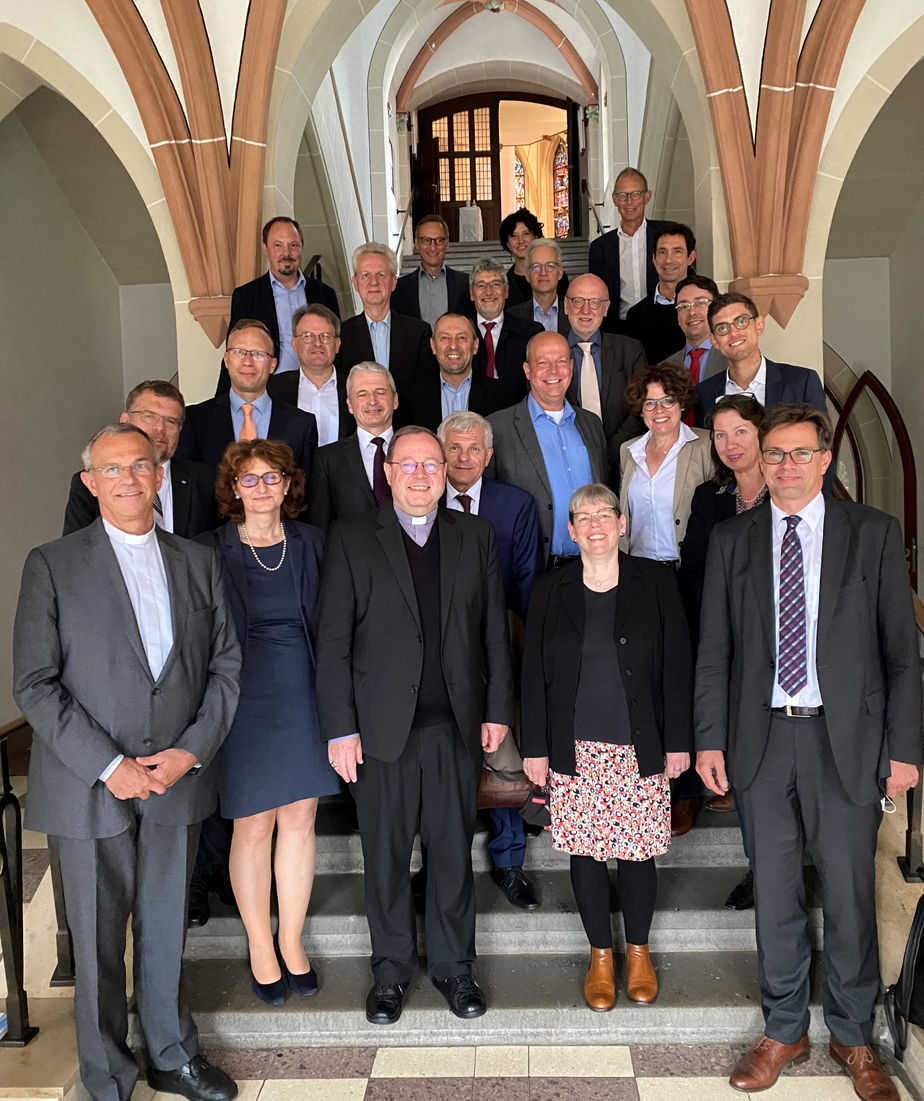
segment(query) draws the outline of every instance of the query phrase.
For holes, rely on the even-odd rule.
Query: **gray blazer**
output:
[[[727,361],[718,348],[712,347],[705,359],[700,374],[700,382],[716,374],[726,371],[728,366]],[[686,347],[666,358],[663,363],[683,367]]]
[[[237,706],[240,651],[222,588],[218,555],[212,550],[165,532],[157,531],[170,593],[174,643],[156,683],[152,678],[127,589],[101,519],[85,529],[32,550],[26,559],[14,629],[14,698],[34,730],[25,825],[53,835],[84,839],[116,836],[134,820],[130,803],[116,799],[98,778],[117,755],[146,756],[174,746],[192,752],[202,768],[183,777],[162,796],[154,796],[156,821],[165,825],[188,825],[206,818],[216,805],[216,775],[210,764],[230,726]]]
[[[542,453],[529,411],[527,398],[516,405],[499,411],[488,418],[494,432],[494,453],[487,470],[488,476],[521,488],[532,494],[536,502],[540,532],[540,544],[543,556],[548,556],[550,549],[554,517],[552,493]],[[575,424],[587,448],[593,480],[607,484],[611,482],[606,440],[600,418],[596,414],[575,408]]]

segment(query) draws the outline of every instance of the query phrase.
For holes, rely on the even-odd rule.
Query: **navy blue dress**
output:
[[[290,553],[279,570],[271,573],[258,565],[249,546],[239,541],[236,547],[225,548],[224,553],[239,554],[246,581],[247,631],[240,682],[240,696],[237,714],[219,755],[221,814],[227,818],[246,817],[302,799],[337,793],[341,783],[329,763],[326,743],[321,743],[315,697],[314,664],[306,635]],[[256,548],[261,560],[269,565],[279,562],[282,545]]]

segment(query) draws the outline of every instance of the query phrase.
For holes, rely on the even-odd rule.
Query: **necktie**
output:
[[[580,397],[581,407],[585,410],[594,413],[602,418],[600,393],[595,365],[591,351],[592,344],[587,341],[582,341],[577,344],[582,349],[583,355],[580,384]]]
[[[462,506],[466,513],[471,513],[471,506],[472,498],[467,494],[463,493],[457,495],[456,499]]]
[[[484,338],[486,353],[486,376],[492,379],[496,378],[495,357],[495,349],[492,331],[497,323],[493,321],[484,322]]]
[[[800,516],[790,516],[786,518],[787,527],[781,546],[779,587],[779,621],[778,684],[790,697],[796,694],[807,684],[806,661],[806,619],[802,548],[796,528],[801,520]]]
[[[689,351],[690,361],[690,377],[695,387],[700,380],[701,359],[706,355],[707,350],[703,348],[694,348]],[[694,424],[694,409],[691,407],[684,416],[684,423],[692,427]]]
[[[241,407],[243,415],[243,422],[239,439],[243,441],[254,440],[257,438],[256,426],[253,417],[254,404],[248,403],[244,403]]]
[[[385,451],[385,440],[381,437],[374,437],[371,442],[377,447],[373,460],[373,493],[377,504],[381,505],[392,500],[391,489],[387,482],[384,469]]]
[[[154,517],[154,522],[157,527],[164,529],[165,527],[165,522],[162,503],[159,493],[156,493],[153,501]]]
[[[372,333],[372,339],[375,361],[382,366],[389,367],[389,349],[387,341],[388,333],[388,327],[384,321],[370,322]]]

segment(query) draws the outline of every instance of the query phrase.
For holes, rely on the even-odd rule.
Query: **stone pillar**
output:
[[[598,104],[590,104],[584,108],[585,157],[586,175],[591,200],[605,205],[595,208],[602,223],[606,223],[606,203],[607,170],[601,159],[600,108]],[[592,240],[599,235],[596,220],[588,208],[586,220],[588,238]]]
[[[404,213],[410,194],[411,182],[410,161],[411,147],[410,116],[409,112],[400,112],[395,115],[396,131],[395,158],[395,181],[399,220],[404,219]],[[412,227],[409,219],[406,231],[406,235],[401,250],[403,255],[410,255],[413,250],[413,238]]]

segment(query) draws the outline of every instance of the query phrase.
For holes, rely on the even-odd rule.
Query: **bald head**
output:
[[[527,346],[527,359],[524,370],[530,385],[531,394],[540,407],[549,412],[563,409],[566,392],[572,378],[572,366],[570,346],[567,339],[560,333],[543,331],[532,337]]]
[[[564,309],[572,328],[579,340],[588,340],[598,331],[607,312],[609,305],[608,289],[602,279],[592,274],[583,274],[570,283],[564,302]]]

